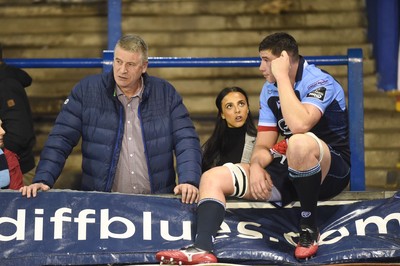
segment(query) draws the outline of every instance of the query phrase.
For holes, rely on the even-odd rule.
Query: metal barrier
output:
[[[348,54],[343,56],[315,56],[305,57],[310,64],[321,65],[347,65],[348,71],[348,94],[349,126],[349,132],[351,156],[351,174],[350,191],[365,191],[365,170],[364,147],[364,117],[363,94],[363,58],[362,49],[357,48],[348,50]],[[44,59],[3,59],[6,63],[22,68],[103,68],[104,72],[111,70],[113,59],[113,50],[105,50],[103,53],[103,58],[84,58],[66,59],[62,58]],[[220,58],[204,58],[182,57],[149,57],[149,67],[159,68],[164,67],[258,67],[260,63],[260,58],[256,57]]]

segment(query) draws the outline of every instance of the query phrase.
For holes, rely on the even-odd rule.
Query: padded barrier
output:
[[[76,265],[145,264],[156,263],[155,254],[159,250],[180,248],[191,243],[195,230],[195,204],[182,204],[179,198],[173,197],[94,192],[79,192],[60,190],[51,190],[47,192],[39,192],[36,198],[27,199],[18,192],[6,191],[0,192],[0,266],[21,265]],[[215,253],[220,262],[253,265],[322,265],[327,264],[373,262],[400,262],[400,191],[391,197],[372,200],[332,201],[319,202],[318,210],[321,235],[318,253],[314,258],[301,262],[295,260],[293,254],[297,237],[299,210],[298,203],[279,210],[268,203],[233,200],[227,202],[227,212],[215,243]]]

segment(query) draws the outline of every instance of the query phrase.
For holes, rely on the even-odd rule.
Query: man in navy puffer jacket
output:
[[[126,35],[119,40],[114,51],[113,71],[88,77],[78,83],[67,98],[42,151],[33,184],[24,187],[20,190],[25,197],[36,196],[38,190],[47,190],[52,187],[60,174],[67,158],[82,136],[82,190],[141,194],[170,193],[181,194],[183,203],[198,202],[198,186],[201,173],[201,150],[198,136],[181,97],[172,85],[163,79],[150,76],[146,73],[148,63],[147,44],[138,35]],[[177,186],[174,164],[174,152],[176,157],[176,163],[179,183]]]

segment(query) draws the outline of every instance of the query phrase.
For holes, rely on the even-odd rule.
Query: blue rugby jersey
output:
[[[348,133],[348,118],[345,95],[342,87],[332,76],[313,65],[309,65],[301,56],[299,64],[299,68],[296,75],[295,89],[295,93],[298,99],[303,103],[311,104],[318,108],[323,115],[320,120],[310,131],[312,132],[335,150],[341,153],[344,159],[350,163],[350,153]],[[273,130],[278,132],[285,137],[290,137],[292,133],[286,124],[282,115],[277,86],[267,81],[263,86],[260,96],[260,108],[258,128],[259,131]]]

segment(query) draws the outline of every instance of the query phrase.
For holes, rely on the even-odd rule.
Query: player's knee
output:
[[[289,138],[288,147],[286,153],[286,154],[288,161],[293,161],[293,159],[298,159],[306,157],[310,155],[310,147],[307,136],[303,134],[295,134]]]

